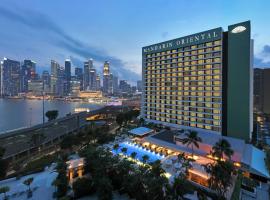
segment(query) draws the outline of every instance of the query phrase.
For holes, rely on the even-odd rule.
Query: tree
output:
[[[178,162],[180,162],[182,167],[182,169],[185,169],[182,171],[185,171],[185,173],[180,175],[185,176],[188,174],[188,170],[192,167],[191,161],[192,163],[193,159],[190,159],[186,157],[185,153],[181,153],[179,154],[178,155]]]
[[[68,188],[68,179],[66,175],[66,166],[67,168],[65,161],[59,161],[57,167],[56,167],[58,174],[57,179],[56,177],[55,183],[57,187],[57,192],[56,194],[57,198],[64,197],[66,195]]]
[[[66,135],[60,143],[60,148],[64,150],[70,150],[74,147],[73,146],[80,144],[80,139],[75,135],[68,135],[67,137]]]
[[[4,156],[5,150],[3,147],[0,147],[0,158],[2,158]]]
[[[130,156],[134,159],[136,158],[137,153],[136,152],[132,152]]]
[[[111,200],[113,196],[112,191],[113,193],[113,189],[111,181],[108,177],[104,176],[102,178],[101,176],[97,182],[97,184],[96,188],[97,186],[98,199],[101,200]]]
[[[161,163],[160,160],[155,161],[152,165],[151,172],[153,175],[153,176],[158,177],[162,177],[160,176],[164,177],[165,170],[161,167]]]
[[[123,113],[119,113],[116,117],[116,121],[119,126],[121,127],[125,119],[125,117]]]
[[[113,149],[116,153],[117,152],[120,146],[118,145],[120,144],[114,144]]]
[[[139,122],[141,126],[144,126],[145,122],[144,118],[140,118]]]
[[[128,148],[124,147],[122,148],[121,149],[122,153],[125,154],[127,153],[127,149]]]
[[[58,110],[50,110],[51,111],[47,111],[45,114],[48,119],[48,121],[50,121],[55,120],[58,116]]]
[[[143,163],[145,163],[149,160],[149,156],[147,155],[143,155],[142,158]]]
[[[185,178],[181,177],[176,177],[178,178],[175,178],[172,186],[172,190],[171,195],[172,193],[172,199],[177,200],[183,200],[185,199],[184,196],[185,195],[189,193],[191,193],[195,190],[192,189],[192,186]]]
[[[7,186],[2,186],[4,187],[0,187],[0,194],[4,193],[2,194],[4,194],[4,200],[8,199],[7,198],[6,193],[11,189]]]
[[[72,186],[74,193],[75,198],[79,198],[86,195],[92,194],[94,192],[93,183],[91,179],[87,178],[80,178],[76,180],[72,185]]]
[[[212,151],[213,149],[212,154],[217,157],[221,160],[223,159],[223,155],[225,155],[230,159],[234,152],[231,148],[231,147],[230,143],[226,140],[225,139],[221,139],[213,146]]]
[[[6,174],[6,172],[8,168],[8,161],[2,159],[5,153],[5,149],[1,147],[0,148],[0,178],[4,178]]]
[[[27,187],[28,185],[28,197],[29,199],[32,195],[31,187],[30,187],[34,179],[35,178],[31,177],[29,178],[25,180],[24,179],[23,185],[24,183]]]
[[[204,166],[205,170],[210,176],[209,180],[208,178],[208,183],[211,189],[215,190],[218,194],[221,199],[225,199],[225,194],[230,186],[232,186],[232,175],[234,170],[234,166],[232,162],[228,161],[224,161],[218,160],[218,161],[214,163],[210,163]]]
[[[192,151],[192,158],[194,154],[194,145],[197,148],[199,148],[199,142],[202,142],[202,139],[199,137],[197,132],[195,131],[188,131],[190,132],[185,134],[186,138],[182,139],[181,140],[182,143],[188,147],[191,145]]]

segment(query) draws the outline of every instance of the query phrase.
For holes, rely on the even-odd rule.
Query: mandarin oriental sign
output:
[[[170,49],[173,49],[186,46],[198,44],[202,43],[216,40],[221,39],[222,35],[222,28],[219,28],[211,30],[208,31],[195,34],[172,40],[156,44],[144,47],[143,48],[143,53],[149,53],[162,51]]]

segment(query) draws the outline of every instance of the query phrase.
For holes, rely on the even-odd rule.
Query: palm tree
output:
[[[223,159],[223,155],[225,155],[230,159],[234,152],[231,148],[231,146],[229,142],[225,139],[220,139],[212,148],[213,152],[212,153],[213,155],[219,158],[219,160],[222,160]]]
[[[181,140],[182,143],[188,147],[191,145],[192,151],[192,158],[194,154],[194,145],[197,148],[199,148],[199,142],[202,142],[202,139],[199,137],[197,132],[195,131],[188,131],[190,132],[185,134],[186,138],[182,139]]]
[[[159,177],[164,176],[165,171],[162,167],[161,165],[161,161],[159,160],[155,161],[152,165],[151,172],[155,177]]]
[[[205,170],[210,176],[209,180],[208,178],[208,183],[210,188],[216,191],[220,198],[218,199],[225,199],[225,195],[228,190],[232,185],[232,175],[235,169],[234,170],[234,166],[232,162],[226,160],[224,161],[219,160],[215,163],[209,163],[205,165],[204,166]]]
[[[183,153],[179,153],[177,157],[178,158],[178,162],[183,163],[183,162],[186,158],[184,151]]]
[[[132,152],[131,155],[131,156],[134,160],[137,154],[136,152]]]
[[[97,182],[96,187],[97,187],[97,191],[98,199],[102,199],[104,200],[108,199],[112,199],[113,193],[113,187],[111,181],[108,177],[104,176],[102,177],[101,177],[95,182]]]
[[[32,195],[31,187],[30,187],[34,179],[35,178],[31,177],[27,179],[22,183],[25,184],[27,187],[28,185],[28,197],[31,197]]]
[[[191,161],[192,163],[193,159],[187,158],[185,154],[186,153],[180,153],[178,156],[178,162],[180,162],[182,166],[182,167],[186,173],[184,174],[186,175],[188,171],[192,166]]]
[[[121,149],[122,153],[125,154],[127,153],[127,149],[128,148],[124,147],[122,148]]]
[[[113,149],[116,153],[117,152],[120,146],[118,145],[120,144],[114,144]]]
[[[4,193],[4,200],[8,199],[7,198],[6,193],[11,189],[7,186],[4,186],[0,188],[0,194]]]
[[[185,195],[191,192],[193,192],[192,186],[191,186],[190,182],[188,182],[185,178],[181,177],[177,177],[179,178],[175,178],[172,186],[172,190],[171,194],[173,199],[180,200],[185,199],[184,196]]]
[[[149,160],[149,156],[148,155],[144,155],[143,157],[142,155],[142,159],[143,163],[145,163]]]

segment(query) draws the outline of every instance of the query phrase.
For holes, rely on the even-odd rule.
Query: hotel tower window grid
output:
[[[146,53],[143,58],[144,72],[144,91],[143,114],[146,119],[184,126],[221,132],[222,108],[222,39],[168,50],[154,53]]]

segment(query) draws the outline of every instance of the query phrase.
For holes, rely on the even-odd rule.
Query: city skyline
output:
[[[171,2],[165,3],[161,1],[150,2],[125,3],[118,5],[107,1],[91,3],[84,2],[73,4],[66,4],[62,1],[52,2],[39,2],[29,1],[25,2],[11,1],[4,1],[3,6],[0,6],[0,25],[5,28],[1,32],[0,56],[16,60],[31,59],[37,61],[37,72],[50,69],[50,60],[64,60],[68,58],[77,66],[82,67],[85,59],[93,58],[96,62],[96,66],[98,73],[102,72],[103,62],[109,60],[111,63],[112,72],[120,78],[127,77],[134,83],[141,78],[141,55],[140,48],[146,44],[150,44],[179,37],[181,35],[187,35],[193,32],[198,32],[239,21],[251,20],[252,31],[251,36],[255,40],[254,47],[254,67],[266,67],[270,65],[270,39],[266,37],[270,32],[268,28],[264,26],[269,15],[266,9],[269,2],[259,3],[244,4],[244,1],[233,2],[232,7],[226,5],[232,2],[212,2],[208,4],[203,4],[198,1],[193,2],[192,4],[185,2]],[[202,14],[195,16],[189,16],[193,13],[186,11],[185,6]],[[89,12],[82,12],[90,7],[94,8]],[[140,11],[140,15],[133,15],[138,10]],[[162,14],[158,16],[153,15],[153,12]],[[193,27],[186,28],[191,22]],[[212,11],[202,13],[201,10]],[[207,25],[202,21],[207,19]],[[128,25],[129,29],[122,28]],[[15,30],[20,29],[20,34]],[[76,18],[72,17],[76,13]]]

